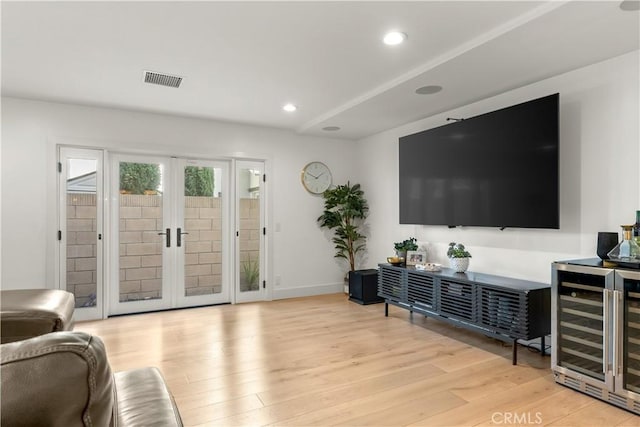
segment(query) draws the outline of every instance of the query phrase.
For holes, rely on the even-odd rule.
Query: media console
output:
[[[517,364],[517,339],[529,340],[541,337],[541,355],[544,356],[545,338],[551,332],[551,302],[550,285],[536,282],[470,272],[461,273],[445,268],[437,272],[419,271],[412,267],[398,267],[387,264],[379,264],[378,295],[385,299],[385,316],[388,316],[388,308],[389,304],[460,326],[506,342],[513,342],[512,364]]]

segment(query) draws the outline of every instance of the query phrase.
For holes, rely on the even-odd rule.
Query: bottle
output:
[[[640,262],[640,247],[636,241],[632,237],[632,231],[634,227],[633,225],[622,225],[623,233],[623,240],[608,253],[609,258],[615,261],[628,262]]]
[[[633,237],[636,242],[636,243],[640,244],[640,210],[636,210],[636,221],[634,225],[633,226]]]

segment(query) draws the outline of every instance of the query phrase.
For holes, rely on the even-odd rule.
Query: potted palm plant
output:
[[[466,250],[465,246],[461,243],[451,242],[447,251],[447,257],[449,258],[450,266],[453,269],[457,272],[464,272],[467,270],[471,256],[470,252]]]
[[[366,237],[361,232],[361,227],[368,214],[368,205],[359,184],[350,185],[348,181],[346,185],[339,185],[324,192],[323,197],[325,201],[323,214],[316,219],[321,226],[334,231],[333,243],[336,251],[334,257],[346,259],[349,263],[350,271],[355,271],[357,254],[364,250]]]

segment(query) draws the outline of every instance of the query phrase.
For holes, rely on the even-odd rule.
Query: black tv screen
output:
[[[400,224],[536,228],[559,229],[559,93],[548,96],[403,137],[399,141]]]

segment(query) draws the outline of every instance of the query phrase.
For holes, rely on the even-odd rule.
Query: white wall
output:
[[[2,288],[53,287],[56,219],[55,144],[73,144],[165,154],[211,157],[230,156],[267,159],[269,171],[269,229],[281,228],[269,239],[273,265],[268,279],[272,285],[278,275],[282,285],[274,287],[274,298],[339,291],[345,266],[335,259],[328,234],[318,229],[315,220],[322,210],[322,199],[307,194],[298,181],[301,168],[311,160],[321,160],[332,168],[335,183],[360,182],[370,204],[368,252],[359,268],[373,268],[393,252],[393,242],[414,236],[428,249],[430,261],[446,263],[444,254],[448,241],[465,242],[473,254],[470,270],[550,282],[550,263],[554,260],[594,256],[597,231],[620,231],[619,224],[634,223],[635,210],[640,208],[639,56],[636,52],[561,75],[476,103],[351,143],[323,138],[306,137],[280,130],[135,112],[4,98],[2,102],[1,216]],[[469,117],[556,92],[560,92],[560,171],[561,221],[559,230],[496,229],[467,227],[450,230],[444,227],[398,225],[398,137],[444,124],[446,117]]]
[[[620,225],[635,223],[635,213],[640,207],[639,55],[638,51],[539,82],[454,110],[396,128],[358,141],[360,181],[367,192],[370,208],[369,266],[373,266],[393,253],[393,243],[414,236],[427,248],[429,261],[447,264],[445,253],[448,242],[454,241],[466,243],[472,254],[470,270],[550,283],[550,264],[554,260],[595,257],[597,231],[620,231]],[[557,92],[560,94],[560,230],[507,229],[500,231],[496,228],[425,226],[399,225],[398,199],[398,137],[446,124],[445,117],[470,117]]]
[[[342,281],[347,265],[333,258],[333,247],[327,234],[317,226],[316,219],[322,212],[323,202],[321,197],[311,195],[304,190],[300,182],[300,171],[308,161],[320,160],[332,169],[335,184],[352,180],[355,144],[326,138],[307,137],[283,130],[128,111],[7,98],[2,98],[2,161],[1,165],[2,199],[2,288],[53,287],[55,282],[56,212],[56,144],[69,144],[136,152],[147,150],[151,153],[210,158],[230,157],[266,159],[268,178],[268,228],[273,231],[278,224],[280,231],[272,233],[268,241],[272,261],[268,281],[272,286],[277,275],[281,284],[274,287],[273,298],[342,291]]]

